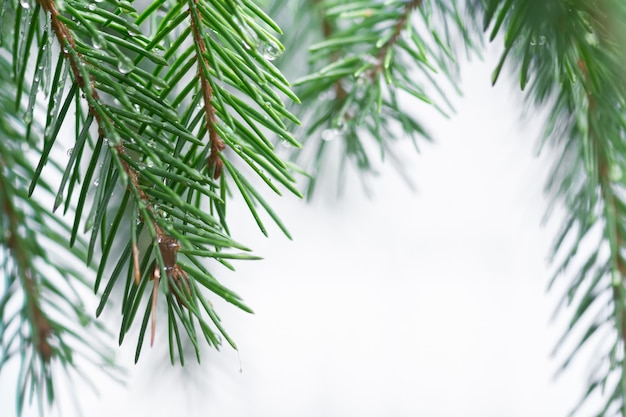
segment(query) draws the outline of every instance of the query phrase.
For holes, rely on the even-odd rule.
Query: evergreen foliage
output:
[[[163,0],[130,2],[125,0],[0,0],[0,263],[5,284],[0,296],[0,369],[12,360],[21,364],[17,392],[17,413],[34,400],[43,409],[54,400],[56,373],[82,377],[84,366],[94,365],[119,376],[109,347],[114,341],[81,302],[88,288],[100,296],[96,317],[113,304],[121,310],[119,344],[133,328],[138,335],[135,360],[157,331],[167,332],[171,362],[185,364],[185,347],[191,345],[199,362],[202,343],[219,348],[223,340],[236,349],[210,300],[217,296],[248,312],[252,311],[238,295],[219,282],[220,266],[233,269],[232,261],[259,259],[229,231],[229,205],[242,201],[264,234],[268,217],[289,237],[289,231],[263,197],[268,192],[301,195],[302,184],[311,197],[325,171],[338,159],[341,177],[349,162],[366,176],[378,154],[402,170],[392,147],[397,140],[408,137],[415,145],[432,138],[414,112],[400,105],[409,99],[431,105],[447,116],[455,111],[445,90],[458,90],[459,52],[480,54],[485,31],[490,41],[503,42],[502,57],[492,76],[495,84],[506,63],[519,77],[520,87],[530,104],[550,111],[543,142],[562,155],[546,188],[556,204],[565,206],[568,216],[554,245],[555,279],[570,279],[560,307],[572,304],[574,313],[563,340],[583,334],[562,367],[566,367],[583,345],[598,344],[602,352],[581,405],[591,396],[603,396],[605,404],[594,416],[626,415],[624,344],[626,337],[625,180],[626,98],[626,5],[620,0],[319,0]],[[157,320],[157,303],[165,303],[167,315]],[[591,241],[592,253],[577,253]]]

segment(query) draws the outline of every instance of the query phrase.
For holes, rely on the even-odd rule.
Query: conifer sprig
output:
[[[554,2],[528,1],[510,1],[503,5],[495,1],[485,2],[485,28],[492,27],[491,40],[504,31],[504,54],[493,75],[495,83],[507,58],[514,62],[520,75],[520,83],[530,101],[551,108],[544,140],[552,145],[561,156],[547,188],[557,202],[563,202],[569,213],[555,244],[554,255],[561,261],[551,285],[562,275],[574,274],[559,306],[572,305],[573,313],[567,331],[555,350],[560,352],[565,342],[574,339],[574,348],[568,353],[562,368],[566,368],[585,345],[596,345],[601,355],[591,376],[588,389],[574,413],[592,396],[605,393],[606,405],[597,411],[596,416],[626,415],[625,391],[624,349],[626,338],[625,302],[626,262],[624,258],[626,209],[625,179],[622,173],[626,168],[624,140],[626,129],[623,113],[626,106],[626,84],[623,69],[626,63],[623,43],[626,33],[626,8],[622,1],[588,1]],[[589,245],[591,251],[578,250]]]
[[[19,415],[33,400],[37,402],[39,413],[43,415],[44,406],[53,403],[56,393],[56,383],[63,380],[63,373],[70,379],[79,377],[90,383],[83,373],[85,366],[92,365],[114,376],[119,375],[110,347],[111,340],[101,323],[96,322],[92,314],[86,313],[83,298],[94,283],[85,277],[87,244],[80,238],[70,250],[66,242],[71,228],[44,206],[46,200],[50,201],[54,194],[53,188],[45,179],[40,182],[38,195],[34,198],[28,196],[28,185],[35,171],[31,161],[33,154],[41,153],[41,148],[26,142],[27,127],[22,120],[24,108],[20,106],[16,109],[14,101],[18,88],[9,77],[0,79],[0,112],[3,116],[0,126],[0,239],[0,268],[4,284],[0,301],[0,370],[11,361],[19,361],[16,409]],[[0,54],[0,72],[7,74],[11,71],[10,64]],[[37,135],[42,133],[42,128],[36,123],[30,123],[30,132]],[[61,168],[53,162],[50,171],[59,175]],[[28,94],[27,85],[20,89]]]
[[[374,144],[383,158],[391,159],[402,174],[402,167],[393,150],[394,138],[408,136],[418,148],[417,138],[431,139],[415,111],[405,110],[412,99],[432,105],[445,115],[454,110],[443,89],[438,85],[442,76],[456,88],[457,66],[453,43],[463,40],[469,48],[474,48],[474,42],[455,2],[388,1],[380,2],[307,0],[296,6],[296,17],[303,21],[299,24],[313,26],[318,32],[316,37],[311,37],[310,31],[292,34],[296,39],[287,40],[289,45],[308,46],[310,66],[306,74],[295,82],[298,95],[306,105],[301,108],[300,118],[306,122],[301,136],[305,138],[307,147],[304,152],[297,153],[296,160],[313,175],[308,188],[309,195],[313,192],[316,182],[336,155],[341,166],[338,176],[342,180],[347,162],[354,162],[361,172],[375,173],[372,155]],[[340,143],[336,152],[328,151],[335,139]],[[292,48],[294,54],[299,57],[299,51]]]
[[[102,295],[97,316],[112,302],[121,305],[120,344],[132,327],[138,328],[137,360],[149,328],[152,342],[157,331],[158,298],[164,298],[172,362],[178,354],[182,364],[185,332],[199,359],[200,339],[218,348],[222,336],[234,347],[207,295],[212,293],[244,310],[251,311],[234,292],[219,283],[203,260],[210,259],[232,270],[232,259],[259,259],[246,247],[230,237],[226,207],[233,190],[238,190],[264,234],[268,233],[257,205],[262,207],[285,233],[289,233],[257,189],[256,178],[279,194],[284,187],[299,196],[290,165],[278,157],[268,136],[270,132],[296,147],[299,143],[286,128],[286,122],[299,122],[285,107],[284,97],[298,101],[285,78],[270,62],[284,49],[273,33],[281,30],[254,2],[245,0],[222,3],[201,0],[185,2],[155,1],[140,12],[128,1],[37,0],[3,1],[1,19],[16,22],[8,31],[3,23],[1,46],[11,53],[15,109],[24,109],[27,141],[40,146],[36,119],[43,96],[47,97],[41,156],[26,189],[31,197],[41,193],[40,188],[52,187],[44,179],[50,166],[63,166],[53,206],[75,215],[68,237],[69,250],[80,249],[82,232],[90,232],[83,254],[86,264],[98,260],[94,290]],[[71,127],[75,132],[67,163],[58,164],[53,156],[63,132]],[[46,334],[44,310],[37,307],[35,285],[24,285],[32,310],[39,319],[33,334]],[[47,352],[44,337],[32,343],[42,352]]]

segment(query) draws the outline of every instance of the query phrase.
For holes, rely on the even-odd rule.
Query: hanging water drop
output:
[[[68,149],[67,154],[68,157],[71,157],[73,152],[73,148],[69,148],[71,149]]]
[[[132,71],[134,67],[134,66],[131,60],[125,56],[120,56],[119,58],[118,69],[122,74],[126,74]]]
[[[530,42],[531,47],[532,46],[535,46],[537,42],[535,37],[533,37]]]
[[[619,165],[615,164],[613,165],[612,165],[609,171],[609,177],[611,181],[616,182],[620,181],[622,178],[622,171]]]
[[[30,124],[32,122],[32,118],[33,118],[32,112],[28,111],[24,114],[24,121],[26,124]]]
[[[331,89],[324,92],[319,95],[319,100],[324,101],[330,101],[335,100],[336,96],[336,94],[334,90]]]
[[[340,133],[338,129],[326,129],[322,132],[321,136],[322,140],[327,141],[331,141],[338,137]]]
[[[270,61],[272,61],[276,59],[282,54],[282,50],[275,43],[271,42],[268,42],[261,45],[261,53],[264,58]]]
[[[102,48],[102,47],[105,42],[105,40],[101,35],[97,34],[92,40],[93,47],[96,49],[98,49]]]

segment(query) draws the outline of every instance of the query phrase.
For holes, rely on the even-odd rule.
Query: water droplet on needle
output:
[[[275,43],[271,42],[268,42],[261,45],[261,53],[264,58],[270,61],[272,61],[276,59],[281,55],[282,55],[282,51]]]

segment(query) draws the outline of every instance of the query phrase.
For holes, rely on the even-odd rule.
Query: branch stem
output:
[[[382,73],[385,57],[390,49],[393,48],[398,41],[406,24],[414,10],[422,4],[422,0],[413,0],[407,3],[403,12],[393,29],[392,35],[380,49],[376,59],[376,65],[370,74],[372,80],[375,80],[378,75]]]
[[[220,138],[215,126],[217,122],[216,113],[215,109],[212,103],[213,99],[213,90],[208,76],[209,66],[205,56],[207,49],[201,31],[202,22],[196,7],[197,0],[190,0],[190,6],[188,12],[190,16],[190,23],[197,52],[198,68],[197,72],[200,79],[203,99],[203,106],[205,114],[206,126],[209,136],[210,154],[208,158],[208,167],[214,169],[213,178],[217,180],[220,176],[223,168],[223,163],[220,157],[220,152],[225,149],[225,145],[222,139]]]

